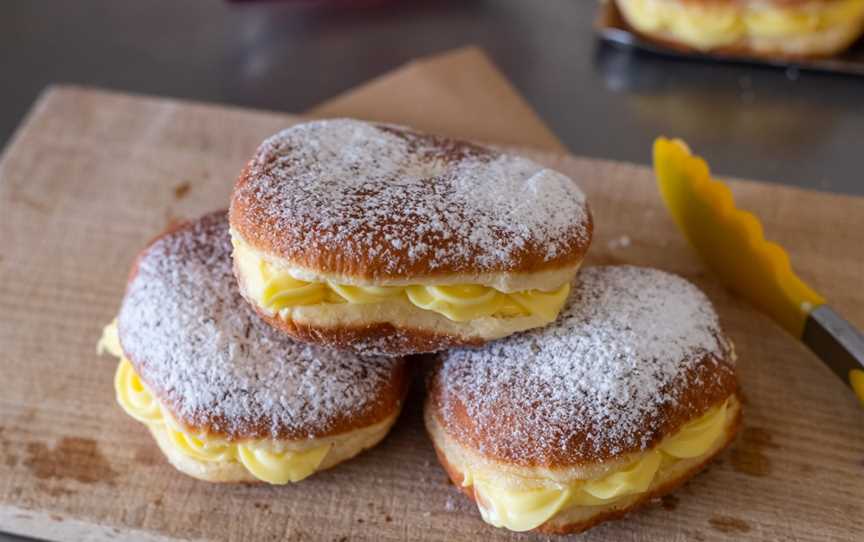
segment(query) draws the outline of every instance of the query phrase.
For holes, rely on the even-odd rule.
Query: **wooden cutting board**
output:
[[[127,417],[114,403],[112,384],[115,361],[94,353],[101,327],[113,317],[124,289],[127,269],[140,246],[174,221],[226,206],[233,179],[261,139],[296,120],[290,116],[66,87],[50,89],[40,98],[0,161],[0,416],[0,526],[14,532],[59,539],[382,540],[484,540],[521,538],[485,525],[473,506],[445,481],[423,429],[420,414],[421,389],[417,385],[399,422],[383,445],[342,466],[290,487],[211,485],[179,475],[165,463],[143,426]],[[859,540],[864,529],[864,410],[818,360],[774,324],[719,288],[692,254],[662,208],[650,170],[641,166],[525,151],[526,155],[574,176],[587,191],[598,224],[590,262],[650,265],[677,272],[707,290],[739,350],[741,383],[746,398],[745,423],[739,439],[714,465],[673,495],[626,519],[591,531],[582,540]],[[741,206],[760,213],[769,236],[790,249],[797,271],[856,325],[864,328],[864,200],[749,182],[734,182],[733,189]]]

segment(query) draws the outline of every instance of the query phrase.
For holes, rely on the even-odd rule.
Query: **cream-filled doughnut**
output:
[[[198,479],[216,482],[268,482],[276,485],[294,482],[353,457],[383,439],[398,416],[407,386],[406,366],[402,358],[358,355],[294,341],[262,321],[241,297],[233,273],[227,215],[223,210],[183,225],[159,237],[140,254],[133,269],[117,319],[105,329],[99,347],[121,358],[114,379],[117,401],[129,415],[147,426],[167,458],[179,470]]]
[[[236,276],[245,299],[270,323],[300,340],[374,353],[401,354],[436,351],[456,345],[478,344],[554,321],[591,241],[592,221],[584,195],[572,179],[529,160],[465,142],[415,132],[404,128],[343,119],[296,125],[265,140],[236,183],[231,203],[230,218]]]
[[[699,470],[730,442],[740,422],[733,347],[722,331],[710,302],[700,291],[682,278],[655,270],[627,266],[586,268],[580,273],[566,308],[554,325],[504,338],[478,349],[455,349],[443,353],[429,377],[425,422],[441,462],[455,484],[476,501],[484,521],[514,531],[535,530],[550,533],[581,532],[601,522],[621,516],[651,498],[668,493]]]
[[[648,38],[676,48],[727,54],[772,58],[795,58],[833,55],[845,50],[864,33],[864,0],[615,0],[626,22],[635,30]]]

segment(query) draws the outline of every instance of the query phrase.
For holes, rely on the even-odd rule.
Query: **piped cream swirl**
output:
[[[461,473],[464,487],[473,487],[478,507],[484,520],[491,525],[521,532],[537,528],[568,508],[580,506],[596,506],[609,505],[631,496],[640,494],[649,490],[661,470],[673,468],[679,461],[701,456],[709,452],[717,444],[729,422],[729,399],[679,429],[676,433],[663,440],[657,447],[642,454],[629,464],[595,479],[575,481],[569,484],[558,483],[543,487],[517,488],[504,486],[495,477],[483,472],[463,466],[453,465]]]
[[[363,304],[380,303],[402,299],[419,308],[441,314],[454,322],[465,322],[485,317],[504,318],[532,315],[541,316],[546,323],[554,321],[564,304],[570,291],[570,283],[564,283],[553,291],[529,290],[520,292],[506,293],[487,286],[472,284],[444,285],[376,286],[347,285],[330,282],[311,282],[298,279],[290,271],[276,267],[258,252],[237,236],[233,236],[234,260],[243,280],[246,293],[263,309],[275,313],[290,307],[328,303],[342,303]]]

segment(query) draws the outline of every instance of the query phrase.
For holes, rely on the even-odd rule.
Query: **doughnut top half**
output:
[[[231,225],[249,244],[273,257],[286,259],[289,264],[319,272],[372,280],[457,274],[525,273],[571,266],[581,261],[591,240],[592,222],[584,194],[571,178],[531,161],[473,144],[416,132],[400,127],[344,119],[320,121],[297,125],[272,136],[262,144],[237,181],[231,203]]]

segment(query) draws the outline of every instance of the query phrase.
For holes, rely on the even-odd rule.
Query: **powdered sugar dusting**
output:
[[[130,283],[118,319],[121,344],[141,376],[161,399],[169,404],[180,421],[233,437],[294,438],[326,434],[347,417],[367,415],[379,405],[402,359],[382,357],[360,357],[347,352],[324,349],[292,341],[263,322],[240,296],[232,271],[231,250],[226,213],[222,212],[206,216],[190,225],[160,239],[140,258],[137,274]]]
[[[393,127],[345,119],[313,122],[289,128],[269,138],[259,148],[235,194],[232,209],[243,207],[260,240],[284,257],[301,259],[305,254],[325,252],[324,260],[333,266],[352,267],[374,259],[378,273],[391,276],[408,272],[463,271],[519,270],[528,261],[554,262],[582,255],[590,240],[590,219],[584,195],[572,179],[526,159],[493,151],[488,148]],[[245,238],[254,238],[253,231],[235,223]]]
[[[631,452],[649,447],[688,385],[711,386],[713,380],[729,379],[733,371],[729,342],[722,335],[718,319],[707,298],[696,287],[676,276],[652,269],[624,266],[584,268],[570,299],[556,324],[537,330],[518,334],[478,349],[458,349],[443,354],[442,366],[435,378],[440,390],[441,417],[445,423],[460,418],[463,407],[471,424],[460,424],[463,440],[475,443],[482,453],[513,458],[522,463],[541,464],[563,456],[582,460]],[[490,433],[500,438],[487,438]]]

